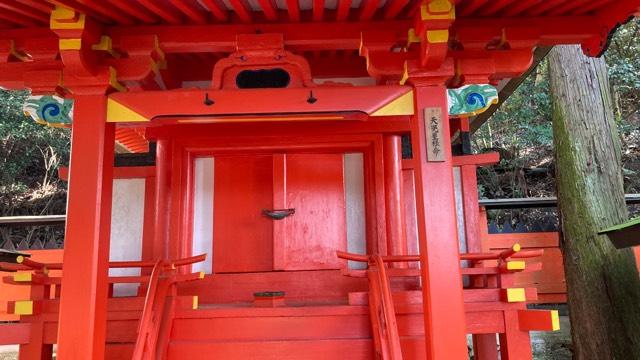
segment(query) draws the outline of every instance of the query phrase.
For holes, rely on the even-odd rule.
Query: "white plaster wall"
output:
[[[344,155],[344,180],[346,203],[346,221],[347,243],[347,251],[353,253],[366,254],[366,232],[365,209],[364,176],[363,153],[352,153]],[[363,269],[367,267],[365,263],[349,261],[348,268],[355,269]]]
[[[455,203],[457,222],[458,237],[460,250],[461,253],[466,253],[467,249],[465,231],[465,221],[463,203],[462,191],[461,172],[459,167],[454,167],[453,169],[454,179]]]
[[[207,257],[205,261],[192,265],[193,271],[202,271],[208,274],[212,274],[213,240],[213,223],[214,219],[213,215],[214,199],[214,160],[211,156],[206,158],[199,158],[195,159],[194,174],[193,224],[192,254],[195,255],[206,253]]]
[[[113,183],[111,228],[110,245],[110,261],[141,261],[144,212],[145,179],[115,179]],[[138,284],[115,284],[114,289],[114,296],[133,296],[137,295]],[[140,276],[140,269],[132,268],[130,269],[109,269],[109,276]]]

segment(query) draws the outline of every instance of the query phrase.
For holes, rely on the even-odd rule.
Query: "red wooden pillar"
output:
[[[52,359],[53,349],[53,344],[44,344],[44,318],[42,314],[37,314],[34,316],[21,316],[20,322],[25,322],[30,324],[30,338],[28,343],[19,345],[19,359],[28,360],[48,360]],[[30,298],[34,303],[34,304],[50,298],[51,290],[51,285],[42,285],[32,284]],[[47,276],[41,273],[39,275]]]
[[[462,360],[468,358],[465,320],[454,195],[453,175],[446,88],[442,86],[416,86],[414,90],[415,102],[415,113],[411,121],[411,135],[415,168],[415,186],[418,230],[423,286],[423,298],[427,359],[437,360],[442,359]]]
[[[398,135],[387,135],[384,139],[384,164],[385,196],[387,251],[389,255],[407,255],[406,227],[406,222],[404,214],[403,193],[402,164],[402,152],[401,137]],[[406,267],[405,263],[397,263],[398,266]]]
[[[519,328],[518,310],[510,310],[504,312],[505,320],[505,333],[501,333],[499,336],[500,340],[500,351],[502,360],[531,360],[532,358],[530,335],[528,331],[521,331]]]
[[[68,360],[104,359],[105,346],[110,228],[112,197],[114,139],[114,124],[106,122],[106,97],[102,95],[79,95],[75,97],[74,117],[69,174],[67,217],[65,237],[64,262],[58,333],[58,358]]]
[[[162,258],[167,258],[168,254],[169,238],[169,222],[171,190],[172,147],[171,141],[164,139],[158,139],[156,146],[155,207],[155,223],[153,233],[155,237],[153,244],[152,256],[155,261]]]
[[[156,257],[155,257],[154,253],[156,237],[154,233],[155,229],[156,214],[155,210],[156,200],[156,176],[146,176],[145,181],[144,208],[142,243],[141,261],[154,261]],[[139,296],[143,296],[146,292],[145,286],[140,286],[138,290]],[[150,275],[152,270],[150,269],[141,269],[141,275]]]
[[[465,234],[467,245],[467,251],[470,253],[483,253],[480,232],[481,227],[480,222],[481,221],[477,187],[477,180],[476,165],[462,165],[460,167],[463,203],[463,208],[465,220]],[[474,359],[479,360],[498,360],[498,355],[496,334],[478,334],[473,336]]]

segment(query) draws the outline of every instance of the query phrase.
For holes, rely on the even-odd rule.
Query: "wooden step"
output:
[[[287,301],[298,302],[305,302],[310,301],[332,303],[339,301],[346,302],[346,297],[349,292],[356,291],[367,291],[369,282],[364,278],[352,278],[342,275],[341,270],[317,270],[315,271],[280,271],[245,273],[223,273],[212,275],[208,275],[200,281],[178,284],[179,294],[198,294],[201,303],[221,303],[246,302],[252,301],[254,292],[275,291],[284,291]]]
[[[191,360],[208,359],[229,359],[240,360],[244,359],[285,360],[319,360],[334,359],[367,360],[374,359],[374,351],[372,339],[326,339],[322,340],[300,340],[219,342],[201,341],[172,341],[169,346],[167,360],[187,359]]]
[[[371,331],[368,307],[356,306],[336,305],[338,306],[318,306],[263,308],[256,308],[248,306],[240,307],[207,307],[192,311],[183,311],[177,312],[173,325],[171,338],[176,341],[185,340],[208,341],[259,341],[342,339],[358,339],[371,337]]]

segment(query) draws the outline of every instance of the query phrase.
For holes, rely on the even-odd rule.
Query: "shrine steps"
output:
[[[176,312],[166,359],[208,359],[213,357],[224,359],[338,359],[347,357],[351,359],[375,359],[375,353],[370,321],[369,307],[361,305],[290,306],[270,308],[253,307],[248,304],[244,306],[204,306],[196,310],[184,310]],[[399,323],[403,324],[400,333],[400,338],[404,359],[415,359],[424,358],[424,338],[421,334],[422,322],[422,315],[408,317],[399,313]]]

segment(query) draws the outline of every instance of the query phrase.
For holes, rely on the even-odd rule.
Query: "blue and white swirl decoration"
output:
[[[70,127],[72,123],[73,113],[73,100],[69,99],[66,99],[56,96],[43,95],[45,96],[30,96],[25,103],[22,110],[35,121],[40,124],[55,127]]]

